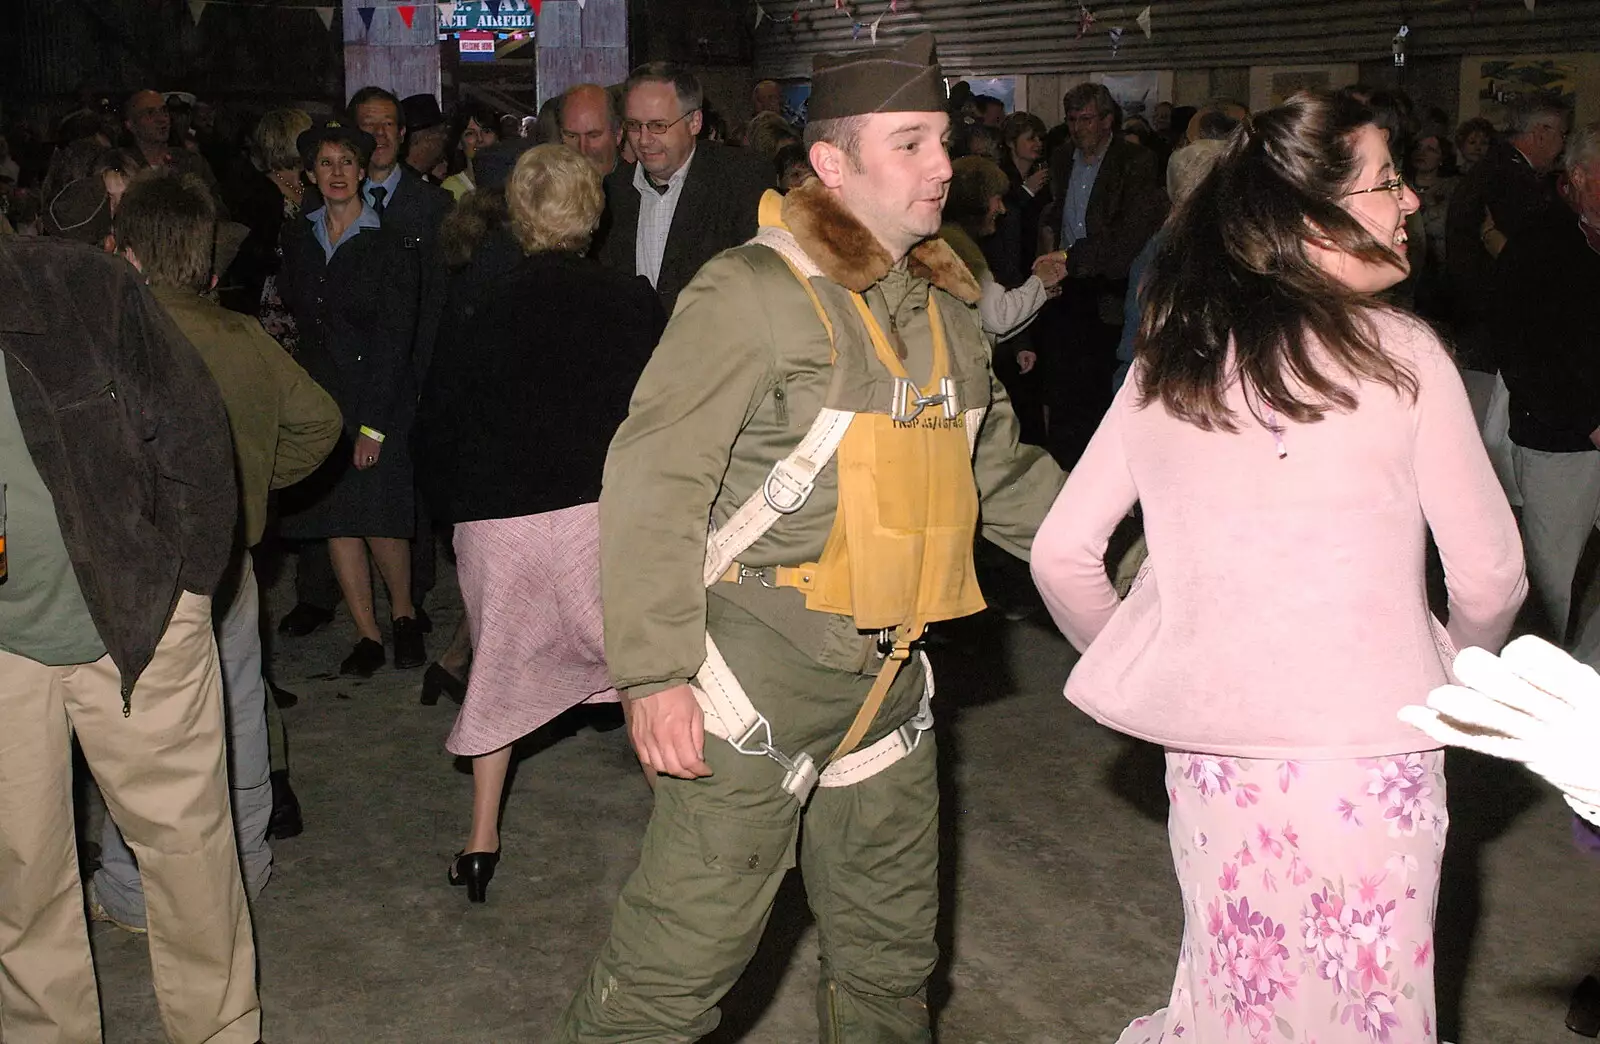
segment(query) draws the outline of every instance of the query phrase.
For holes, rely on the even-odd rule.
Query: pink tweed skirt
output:
[[[474,756],[492,752],[530,733],[574,705],[589,702],[616,702],[620,696],[611,684],[604,658],[599,574],[598,505],[594,503],[528,516],[456,524],[454,540],[460,588],[470,623],[474,652],[466,697],[445,747],[453,754]]]

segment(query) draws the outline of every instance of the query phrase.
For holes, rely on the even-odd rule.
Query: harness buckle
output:
[[[941,406],[946,420],[954,420],[960,413],[955,379],[947,376],[940,379],[940,391],[929,395],[923,395],[915,383],[908,378],[896,376],[893,381],[890,417],[898,423],[908,423],[916,419],[926,407]]]
[[[743,734],[728,741],[735,751],[742,755],[770,758],[786,772],[780,787],[790,793],[803,807],[821,775],[810,754],[803,751],[792,759],[773,745],[769,719],[757,712],[757,718]]]
[[[793,514],[802,508],[807,501],[814,487],[814,483],[793,472],[787,459],[780,459],[773,466],[762,487],[762,494],[765,501],[772,510],[783,515]]]
[[[763,587],[770,589],[776,589],[777,585],[767,578],[772,567],[753,568],[739,564],[736,583],[742,586],[747,579],[757,580]]]

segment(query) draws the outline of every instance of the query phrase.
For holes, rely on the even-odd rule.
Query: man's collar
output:
[[[698,151],[698,145],[696,145],[680,167],[668,179],[666,183],[669,192],[683,183],[687,176],[690,167]],[[640,190],[641,194],[647,189],[653,193],[666,194],[661,192],[658,184],[651,179],[641,162],[636,164],[634,184]]]
[[[385,203],[392,203],[396,190],[403,178],[403,163],[397,163],[386,178],[380,181],[367,180],[363,191],[370,198],[371,189],[382,186],[386,191]]]

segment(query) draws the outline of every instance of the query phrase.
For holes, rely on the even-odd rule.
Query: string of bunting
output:
[[[298,12],[303,11],[314,12],[327,30],[332,28],[336,6],[283,4],[245,0],[188,0],[188,8],[193,24],[199,25],[206,9],[212,6]],[[388,10],[394,12],[408,29],[413,28],[417,12],[429,8],[434,8],[441,22],[448,22],[460,5],[461,0],[444,0],[434,3],[357,6],[357,12],[365,28],[370,31],[377,10]],[[483,0],[492,16],[498,16],[503,0]],[[537,19],[545,0],[527,0],[527,4]],[[758,26],[765,13],[758,2]],[[587,0],[575,0],[580,10],[585,8]],[[514,37],[525,34],[505,33],[496,35]]]

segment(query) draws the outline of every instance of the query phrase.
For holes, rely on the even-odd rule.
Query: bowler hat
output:
[[[402,100],[401,105],[404,121],[409,134],[444,124],[445,120],[436,97],[430,93],[410,95]]]
[[[356,153],[363,166],[370,158],[375,146],[374,138],[358,127],[335,118],[321,121],[313,125],[298,136],[296,145],[304,166],[308,170],[313,167],[320,147],[326,142],[335,142],[346,146]]]

